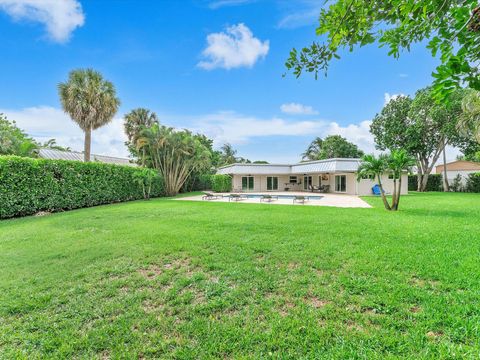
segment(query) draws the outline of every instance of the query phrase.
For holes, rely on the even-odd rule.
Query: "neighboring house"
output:
[[[476,162],[461,160],[455,160],[457,161],[447,162],[447,179],[451,185],[457,175],[460,175],[462,178],[462,183],[465,184],[465,180],[470,173],[480,172],[480,163]],[[443,174],[444,168],[443,164],[436,166],[436,174]]]
[[[217,170],[217,174],[227,174],[232,176],[233,191],[310,191],[322,187],[327,187],[328,192],[356,195],[372,195],[372,187],[377,183],[376,179],[363,179],[357,182],[357,172],[361,159],[350,159],[336,158],[331,159],[289,164],[233,164],[221,167]],[[387,173],[382,178],[382,183],[386,192],[391,193],[393,189],[393,181]],[[406,172],[402,176],[402,194],[408,193],[408,176]]]
[[[44,148],[39,150],[39,157],[41,158],[55,160],[67,160],[84,161],[84,154],[80,152],[68,151],[64,151]],[[91,155],[91,161],[111,164],[133,166],[138,166],[134,163],[131,163],[128,158],[123,158],[92,154]]]

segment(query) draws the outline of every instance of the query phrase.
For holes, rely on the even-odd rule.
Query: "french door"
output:
[[[304,182],[303,186],[304,190],[310,190],[310,189],[312,185],[312,176],[304,176]]]
[[[267,190],[278,190],[278,177],[267,177]]]
[[[245,176],[243,177],[242,178],[242,190],[253,190],[254,188],[254,177],[252,176]]]

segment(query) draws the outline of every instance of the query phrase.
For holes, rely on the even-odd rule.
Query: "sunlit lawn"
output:
[[[37,217],[0,221],[0,358],[138,358],[366,358],[478,358],[480,354],[480,196],[475,194],[432,194],[404,196],[398,213],[385,212],[378,198],[368,198],[374,209],[346,209],[323,207],[284,206],[178,201],[163,199],[118,204]]]

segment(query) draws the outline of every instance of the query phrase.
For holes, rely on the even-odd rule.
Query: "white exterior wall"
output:
[[[337,193],[335,190],[335,175],[346,175],[346,192],[337,192],[340,194],[359,195],[361,196],[372,195],[372,187],[378,183],[377,180],[363,179],[358,182],[356,173],[338,173],[336,174],[328,174],[328,180],[320,180],[321,174],[308,174],[308,176],[312,176],[312,184],[315,186],[326,185],[330,185],[330,193]],[[278,191],[284,191],[285,183],[289,182],[290,175],[273,175],[250,175],[254,177],[254,190],[246,190],[244,191],[257,192],[266,192],[272,190],[267,190],[267,176],[271,176],[278,177]],[[232,191],[242,191],[242,177],[248,175],[232,175]],[[291,176],[297,176],[297,181],[302,183],[295,186],[290,185],[289,188],[292,191],[309,191],[304,189],[304,174],[294,174]],[[387,174],[382,177],[382,184],[386,192],[390,194],[393,192],[393,179],[389,179]],[[408,174],[402,174],[402,183],[401,194],[408,194]]]
[[[448,171],[447,169],[447,178],[449,182],[449,183],[451,186],[455,178],[458,174],[460,174],[462,178],[462,184],[464,185],[466,184],[466,180],[471,173],[478,173],[479,171],[472,170],[468,170],[462,171],[456,170]],[[441,174],[443,177],[443,172]]]

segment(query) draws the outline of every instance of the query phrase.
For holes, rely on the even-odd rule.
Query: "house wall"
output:
[[[447,178],[449,182],[450,185],[452,185],[452,183],[458,174],[460,174],[461,178],[462,178],[461,181],[464,186],[466,183],[466,179],[467,179],[469,174],[473,173],[477,173],[480,172],[480,170],[474,171],[453,171],[447,170]],[[449,169],[448,166],[447,169]]]
[[[346,192],[343,194],[358,195],[363,196],[372,194],[372,187],[378,183],[377,180],[363,179],[358,182],[356,173],[340,173],[336,174],[328,174],[328,180],[321,180],[320,178],[323,174],[309,174],[312,178],[312,183],[314,186],[329,185],[331,193],[335,193],[335,175],[346,175]],[[249,191],[256,192],[267,192],[267,175],[252,175],[254,178],[254,189]],[[233,191],[242,191],[242,177],[247,175],[232,175]],[[389,179],[387,174],[382,177],[382,185],[387,193],[393,193],[393,179]],[[285,183],[289,182],[290,175],[270,175],[278,177],[278,191],[284,191],[285,187]],[[303,174],[301,175],[297,174],[297,181],[302,183],[295,186],[289,186],[290,191],[304,191],[303,183],[304,183]],[[408,174],[402,174],[402,183],[401,194],[408,194]]]
[[[450,171],[455,171],[456,173],[465,171],[472,172],[480,172],[480,164],[474,162],[459,160],[461,161],[457,161],[450,163],[447,164],[447,173]],[[443,172],[444,165],[440,165],[436,166],[436,173],[439,174]]]

